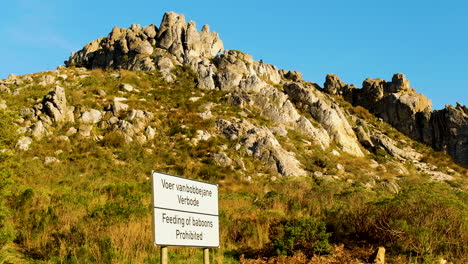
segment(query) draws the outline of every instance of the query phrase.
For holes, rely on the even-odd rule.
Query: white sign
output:
[[[152,173],[153,182],[154,232],[154,240],[156,245],[175,246],[219,247],[218,194],[218,186],[216,185],[179,177],[156,172]]]

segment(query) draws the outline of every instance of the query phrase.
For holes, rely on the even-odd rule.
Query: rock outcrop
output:
[[[359,144],[358,140],[351,126],[348,122],[344,114],[341,110],[338,105],[328,102],[315,86],[309,84],[295,83],[288,83],[284,85],[284,90],[289,96],[298,108],[302,108],[308,111],[314,119],[321,123],[328,133],[343,150],[348,153],[357,156],[364,156]]]
[[[277,140],[271,131],[265,127],[257,127],[245,120],[234,120],[233,122],[222,119],[218,119],[216,125],[218,130],[227,138],[231,140],[238,140],[240,148],[243,148],[247,155],[251,156],[267,164],[271,170],[285,176],[302,176],[307,175],[307,172],[301,168],[301,164],[295,157],[294,153],[286,151]]]
[[[90,69],[99,68],[109,68],[135,70],[153,70],[157,68],[165,71],[174,64],[180,64],[187,63],[197,58],[211,58],[223,50],[223,44],[217,33],[209,32],[209,27],[205,25],[200,33],[197,31],[195,23],[192,21],[186,24],[184,15],[177,14],[173,12],[168,12],[164,16],[159,29],[154,25],[143,27],[133,24],[129,29],[114,27],[111,33],[106,37],[100,38],[87,44],[83,49],[71,55],[69,59],[65,62],[66,66],[82,66]]]
[[[432,145],[435,149],[443,151],[451,155],[456,162],[468,168],[468,107],[466,106],[457,105],[456,107],[452,106],[446,106],[445,109],[433,111],[430,116],[429,122],[425,124],[430,130],[431,134],[427,135],[424,139],[425,142]]]
[[[231,102],[236,105],[242,107],[248,107],[258,112],[263,116],[272,121],[277,127],[285,130],[290,129],[296,130],[300,133],[311,138],[319,146],[324,150],[329,147],[331,139],[328,133],[324,128],[314,126],[311,121],[299,113],[290,99],[288,95],[271,86],[267,85],[258,92],[251,94],[241,90],[235,90],[234,93],[230,98]]]
[[[455,107],[447,105],[445,109],[433,111],[431,101],[423,95],[417,93],[414,89],[410,88],[410,84],[404,74],[398,73],[392,77],[391,83],[381,79],[366,79],[363,83],[363,89],[358,89],[354,88],[350,89],[349,85],[344,84],[336,75],[329,74],[326,79],[324,91],[333,94],[341,95],[346,100],[354,105],[359,105],[365,107],[372,113],[386,122],[387,122],[409,137],[427,144],[439,151],[443,151],[451,155],[456,162],[465,167],[468,167],[468,108],[459,104]]]
[[[56,122],[68,121],[72,121],[73,117],[73,108],[68,108],[64,87],[57,86],[49,92],[44,98],[41,104],[37,105],[36,109],[36,115],[41,115],[41,110],[49,116]]]

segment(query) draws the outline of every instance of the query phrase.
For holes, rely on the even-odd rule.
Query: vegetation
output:
[[[81,77],[71,75],[62,82],[67,88],[68,104],[87,108],[104,109],[115,96],[119,96],[119,83],[128,83],[138,88],[139,93],[124,94],[131,109],[146,109],[154,114],[155,139],[141,144],[136,142],[126,143],[119,133],[109,133],[100,141],[75,135],[67,142],[53,136],[34,141],[30,151],[20,151],[13,148],[18,138],[14,124],[19,117],[0,111],[0,149],[6,149],[0,152],[0,260],[4,263],[154,263],[159,261],[158,248],[153,245],[151,219],[151,185],[149,177],[152,170],[218,183],[220,188],[220,248],[211,250],[212,263],[308,263],[328,263],[323,259],[330,255],[338,263],[351,263],[354,259],[339,254],[349,249],[364,262],[363,256],[377,246],[388,247],[392,263],[430,263],[441,256],[455,263],[466,263],[468,234],[467,225],[467,196],[461,187],[467,182],[462,178],[450,183],[427,183],[427,177],[408,164],[404,165],[410,176],[400,177],[392,169],[397,161],[383,153],[364,158],[328,155],[336,146],[324,151],[314,145],[312,139],[288,130],[288,137],[278,137],[282,145],[289,150],[301,153],[301,161],[309,172],[320,171],[330,177],[306,177],[288,178],[273,174],[259,161],[234,149],[237,143],[218,135],[194,145],[190,142],[199,129],[215,134],[214,120],[204,120],[196,114],[205,103],[213,102],[213,115],[221,117],[241,116],[240,110],[225,102],[225,92],[196,90],[195,76],[187,67],[180,67],[173,73],[178,77],[175,83],[165,83],[158,72],[139,72],[119,71],[120,78],[112,77],[109,72],[98,70],[88,71]],[[24,85],[21,95],[8,97],[12,112],[31,106],[43,97],[52,86]],[[170,263],[201,263],[201,249],[170,247]],[[231,158],[243,161],[227,167],[217,166],[208,156],[219,151],[225,151]],[[466,172],[444,158],[439,162],[426,146],[420,145],[420,151],[439,167],[449,167],[460,173]],[[363,109],[355,108],[354,112],[371,123],[376,119]],[[71,123],[54,127],[53,134],[62,135],[71,127]],[[268,126],[268,121],[251,115],[252,122]],[[371,157],[378,162],[377,177],[372,174]],[[391,181],[397,181],[400,188],[396,191],[385,187]],[[383,127],[401,139],[411,141],[389,127]],[[61,162],[45,163],[45,157],[55,157]],[[101,88],[107,95],[96,96]],[[337,163],[344,165],[344,171],[336,167]],[[35,76],[35,82],[44,74]],[[368,188],[370,181],[376,187]],[[190,97],[201,97],[194,101]]]
[[[0,248],[2,247],[14,239],[15,235],[15,231],[13,225],[9,216],[11,216],[11,212],[8,207],[6,201],[10,194],[11,188],[15,180],[15,175],[14,168],[18,165],[11,161],[11,154],[6,149],[13,146],[15,141],[17,138],[11,125],[14,117],[0,110],[0,147],[3,151],[0,152]]]
[[[303,252],[311,257],[315,254],[330,253],[330,246],[328,240],[330,234],[326,232],[325,222],[316,221],[314,218],[302,218],[298,219],[284,220],[271,226],[270,239],[274,249],[280,255],[293,255],[297,252]]]

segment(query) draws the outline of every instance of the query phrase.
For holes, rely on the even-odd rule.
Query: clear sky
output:
[[[54,69],[70,56],[71,52],[79,50],[87,43],[110,32],[113,26],[128,27],[133,23],[145,26],[151,24],[159,26],[164,12],[171,11],[184,14],[187,20],[194,20],[199,28],[208,23],[212,31],[218,31],[226,49],[237,49],[253,55],[254,59],[273,64],[281,68],[301,71],[305,80],[315,82],[322,86],[327,73],[337,73],[344,82],[361,86],[364,79],[368,77],[390,80],[393,74],[399,72],[405,73],[412,86],[432,100],[434,109],[442,109],[446,103],[454,105],[457,101],[464,105],[468,105],[468,0],[404,0],[380,1],[376,0],[278,1],[271,0],[203,1],[190,0],[186,1],[168,0],[164,1],[52,0],[16,0],[3,2],[0,11],[0,78],[6,78],[10,73],[24,74]]]

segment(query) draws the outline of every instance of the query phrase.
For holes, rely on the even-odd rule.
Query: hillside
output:
[[[429,99],[413,90],[403,74],[395,74],[390,81],[366,79],[361,89],[344,83],[335,75],[327,75],[324,86],[303,80],[299,71],[282,70],[237,50],[224,51],[221,39],[205,25],[199,33],[194,22],[186,23],[183,15],[166,13],[159,27],[133,25],[128,29],[114,27],[109,35],[91,42],[53,71],[18,76],[12,75],[0,81],[1,151],[1,258],[4,263],[153,263],[159,260],[158,249],[153,246],[151,230],[151,170],[217,183],[220,188],[221,248],[212,250],[213,263],[352,263],[368,263],[373,250],[380,246],[387,248],[387,263],[432,263],[442,257],[457,264],[466,262],[468,236],[467,213],[468,110],[466,106],[448,106],[444,110],[432,111]],[[201,263],[201,250],[192,248],[171,248],[171,259],[177,263]]]

